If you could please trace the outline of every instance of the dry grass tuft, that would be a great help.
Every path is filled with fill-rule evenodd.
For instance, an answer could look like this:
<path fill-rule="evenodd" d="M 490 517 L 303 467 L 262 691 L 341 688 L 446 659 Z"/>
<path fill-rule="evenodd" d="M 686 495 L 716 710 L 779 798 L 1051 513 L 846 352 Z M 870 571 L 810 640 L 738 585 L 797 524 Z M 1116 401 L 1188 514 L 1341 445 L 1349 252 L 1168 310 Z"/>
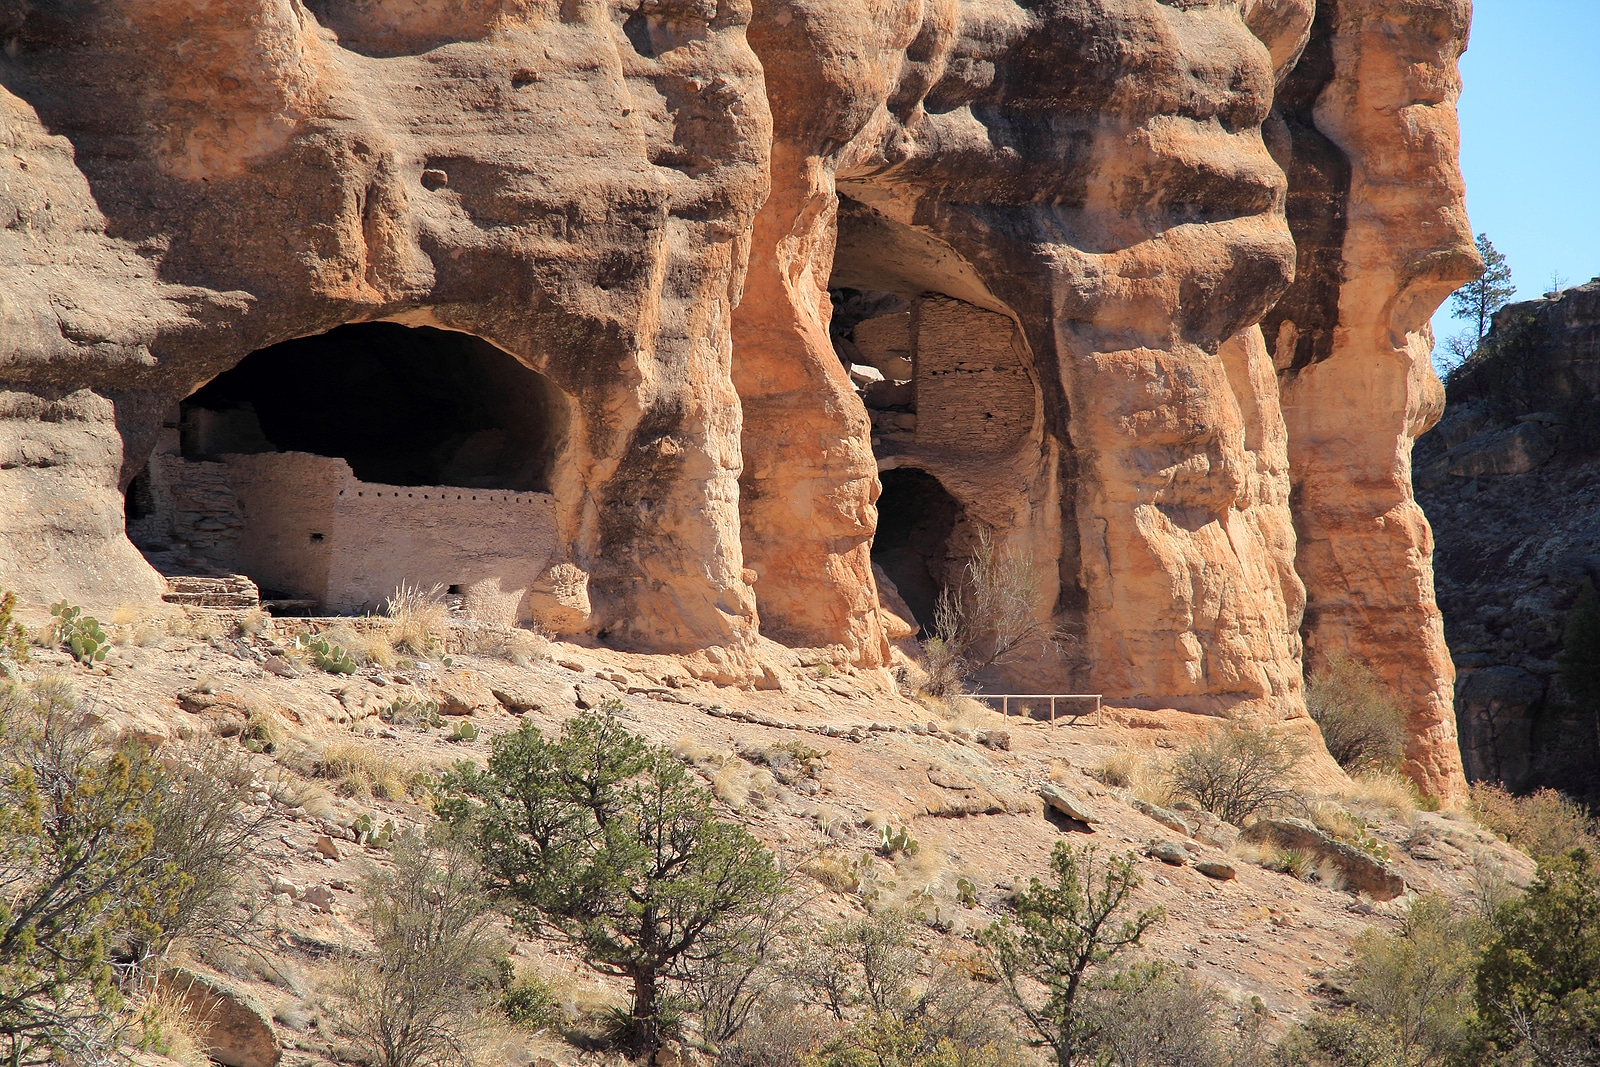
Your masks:
<path fill-rule="evenodd" d="M 814 817 L 821 832 L 833 839 L 839 839 L 847 836 L 851 828 L 848 814 L 836 808 L 824 806 L 817 810 Z"/>
<path fill-rule="evenodd" d="M 419 586 L 403 582 L 387 600 L 385 613 L 393 623 L 390 634 L 394 647 L 414 655 L 426 655 L 441 647 L 443 638 L 449 627 L 449 612 L 443 600 L 444 588 L 438 584 L 426 590 Z"/>
<path fill-rule="evenodd" d="M 712 775 L 711 784 L 716 796 L 735 810 L 741 810 L 753 801 L 759 803 L 771 797 L 775 784 L 775 779 L 769 771 L 752 767 L 736 756 L 727 756 L 722 759 L 720 765 Z"/>
<path fill-rule="evenodd" d="M 1310 873 L 1312 878 L 1319 884 L 1336 891 L 1343 891 L 1347 885 L 1347 881 L 1343 871 L 1330 859 L 1324 859 L 1316 865 Z"/>
<path fill-rule="evenodd" d="M 1125 790 L 1135 797 L 1160 806 L 1169 806 L 1172 801 L 1169 776 L 1163 767 L 1131 751 L 1123 750 L 1115 753 L 1102 762 L 1093 774 L 1104 784 Z"/>
<path fill-rule="evenodd" d="M 388 669 L 395 666 L 394 643 L 391 639 L 388 627 L 384 625 L 364 627 L 359 629 L 345 624 L 338 624 L 329 628 L 323 635 L 330 643 L 345 649 L 358 664 Z"/>
<path fill-rule="evenodd" d="M 943 697 L 927 696 L 924 702 L 951 726 L 971 729 L 1004 728 L 1007 722 L 1006 717 L 978 699 L 962 693 L 952 693 Z"/>
<path fill-rule="evenodd" d="M 187 1067 L 211 1067 L 211 1061 L 205 1051 L 203 1021 L 196 1018 L 185 1000 L 168 989 L 157 987 L 147 995 L 139 1006 L 136 1047 L 143 1052 L 154 1053 Z"/>
<path fill-rule="evenodd" d="M 216 612 L 197 609 L 184 611 L 188 621 L 188 635 L 205 642 L 216 643 L 225 636 L 225 627 L 222 617 Z"/>
<path fill-rule="evenodd" d="M 313 818 L 327 818 L 336 812 L 331 794 L 320 785 L 306 780 L 293 772 L 280 766 L 272 766 L 262 776 L 263 788 L 276 804 L 286 807 L 300 807 Z"/>
<path fill-rule="evenodd" d="M 520 627 L 509 632 L 507 660 L 520 667 L 526 667 L 535 662 L 546 661 L 550 659 L 551 636 L 541 629 Z"/>
<path fill-rule="evenodd" d="M 329 746 L 318 761 L 317 772 L 320 777 L 335 783 L 335 791 L 342 796 L 359 799 L 372 798 L 395 801 L 411 798 L 421 798 L 426 794 L 430 779 L 427 768 L 416 762 L 389 758 L 368 746 L 347 743 Z"/>
<path fill-rule="evenodd" d="M 1144 762 L 1131 752 L 1125 750 L 1116 752 L 1102 762 L 1096 772 L 1096 776 L 1103 784 L 1132 791 L 1135 783 L 1144 771 Z"/>
<path fill-rule="evenodd" d="M 270 752 L 275 750 L 291 737 L 288 723 L 272 709 L 251 703 L 245 710 L 246 716 L 242 739 L 260 751 Z"/>
<path fill-rule="evenodd" d="M 1312 822 L 1321 830 L 1338 840 L 1349 841 L 1358 839 L 1366 829 L 1365 821 L 1353 815 L 1337 802 L 1326 800 L 1310 802 L 1307 807 Z"/>
<path fill-rule="evenodd" d="M 672 753 L 680 759 L 692 764 L 708 761 L 720 755 L 719 750 L 707 745 L 694 736 L 686 734 L 679 737 L 671 747 Z"/>
<path fill-rule="evenodd" d="M 1336 795 L 1360 814 L 1386 813 L 1402 820 L 1410 820 L 1418 808 L 1418 796 L 1412 783 L 1402 775 L 1393 771 L 1378 771 L 1352 777 L 1350 785 L 1340 789 Z"/>
<path fill-rule="evenodd" d="M 801 870 L 830 890 L 841 893 L 854 893 L 861 889 L 870 867 L 870 861 L 865 857 L 853 856 L 837 851 L 830 850 L 820 854 L 802 864 Z"/>
<path fill-rule="evenodd" d="M 929 894 L 937 887 L 947 866 L 948 854 L 942 846 L 932 841 L 922 840 L 914 853 L 902 853 L 895 861 L 896 872 L 912 892 L 921 891 Z"/>
<path fill-rule="evenodd" d="M 486 624 L 477 624 L 459 629 L 457 634 L 463 652 L 502 660 L 524 667 L 549 658 L 550 637 L 540 629 Z"/>
<path fill-rule="evenodd" d="M 111 612 L 109 620 L 112 625 L 121 626 L 127 626 L 139 621 L 141 613 L 135 605 L 125 603 L 119 605 Z"/>
<path fill-rule="evenodd" d="M 257 607 L 248 610 L 237 619 L 235 625 L 240 634 L 248 637 L 259 636 L 270 633 L 273 623 L 272 616 L 261 608 Z"/>
<path fill-rule="evenodd" d="M 1256 843 L 1239 840 L 1231 848 L 1231 854 L 1244 863 L 1265 867 L 1270 867 L 1270 861 L 1277 855 L 1276 847 L 1267 842 Z"/>

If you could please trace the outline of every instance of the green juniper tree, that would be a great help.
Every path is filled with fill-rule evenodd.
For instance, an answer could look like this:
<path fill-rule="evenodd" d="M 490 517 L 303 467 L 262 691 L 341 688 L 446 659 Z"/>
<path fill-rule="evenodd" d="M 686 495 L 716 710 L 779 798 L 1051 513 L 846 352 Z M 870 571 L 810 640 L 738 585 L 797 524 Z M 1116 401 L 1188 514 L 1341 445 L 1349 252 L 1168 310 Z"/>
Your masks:
<path fill-rule="evenodd" d="M 10 686 L 0 691 L 0 1062 L 16 1067 L 99 1060 L 115 1048 L 123 998 L 114 963 L 128 956 L 130 943 L 160 943 L 179 897 L 194 879 L 157 853 L 153 820 L 160 815 L 162 768 L 146 749 L 136 744 L 104 746 L 62 682 L 40 682 L 26 690 Z"/>
<path fill-rule="evenodd" d="M 785 888 L 772 856 L 744 827 L 714 816 L 710 796 L 668 750 L 648 745 L 623 727 L 615 714 L 621 704 L 609 703 L 568 720 L 557 740 L 548 739 L 533 724 L 496 738 L 486 773 L 465 762 L 446 776 L 441 816 L 470 833 L 477 846 L 488 885 L 529 926 L 554 932 L 579 948 L 592 968 L 629 980 L 633 996 L 623 1041 L 634 1054 L 648 1054 L 660 1045 L 670 1006 L 664 994 L 667 981 L 687 979 L 712 962 L 745 951 L 753 931 Z"/>
<path fill-rule="evenodd" d="M 1089 1062 L 1103 1022 L 1086 1005 L 1095 972 L 1124 951 L 1138 945 L 1146 932 L 1165 917 L 1161 909 L 1141 910 L 1129 918 L 1125 913 L 1140 882 L 1132 854 L 1097 863 L 1095 849 L 1076 850 L 1059 841 L 1049 859 L 1056 883 L 1048 886 L 1036 878 L 1016 901 L 1016 922 L 1003 921 L 986 929 L 979 939 L 995 964 L 1010 999 L 1056 1057 L 1058 1067 L 1072 1067 Z"/>
<path fill-rule="evenodd" d="M 1553 1067 L 1600 1063 L 1600 869 L 1589 852 L 1579 848 L 1540 863 L 1538 876 L 1523 896 L 1503 905 L 1495 920 L 1496 935 L 1483 953 L 1476 975 L 1476 1002 L 1483 1036 L 1512 1063 Z"/>
<path fill-rule="evenodd" d="M 1516 286 L 1512 284 L 1512 273 L 1505 256 L 1496 249 L 1485 233 L 1479 233 L 1476 238 L 1477 248 L 1485 263 L 1484 273 L 1476 280 L 1457 290 L 1451 299 L 1452 316 L 1472 323 L 1476 330 L 1475 341 L 1480 343 L 1488 333 L 1495 313 L 1506 305 L 1516 293 Z"/>

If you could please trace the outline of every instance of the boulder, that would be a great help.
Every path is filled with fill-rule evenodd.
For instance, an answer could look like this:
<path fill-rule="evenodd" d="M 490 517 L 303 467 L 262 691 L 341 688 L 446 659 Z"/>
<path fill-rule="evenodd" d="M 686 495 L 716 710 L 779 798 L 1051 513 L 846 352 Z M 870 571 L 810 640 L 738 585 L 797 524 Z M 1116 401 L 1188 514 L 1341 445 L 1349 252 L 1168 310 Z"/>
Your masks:
<path fill-rule="evenodd" d="M 897 640 L 914 637 L 920 629 L 913 613 L 901 596 L 896 585 L 879 564 L 874 563 L 872 569 L 878 593 L 880 612 L 887 637 L 891 640 Z"/>
<path fill-rule="evenodd" d="M 247 994 L 220 979 L 175 967 L 162 972 L 157 983 L 164 991 L 180 1000 L 187 1007 L 190 1018 L 196 1025 L 201 1043 L 208 1057 L 225 1067 L 277 1067 L 281 1054 L 268 1012 Z"/>
<path fill-rule="evenodd" d="M 1185 866 L 1190 862 L 1191 856 L 1186 847 L 1177 841 L 1165 840 L 1151 846 L 1148 853 L 1151 857 L 1173 866 Z"/>
<path fill-rule="evenodd" d="M 1009 751 L 1011 747 L 1011 736 L 1010 731 L 1001 729 L 982 729 L 975 732 L 974 740 L 982 746 L 1001 751 Z"/>
<path fill-rule="evenodd" d="M 1399 896 L 1405 891 L 1405 881 L 1399 873 L 1367 853 L 1331 837 L 1306 820 L 1286 817 L 1258 820 L 1243 832 L 1242 839 L 1254 843 L 1269 843 L 1278 848 L 1310 852 L 1320 860 L 1329 861 L 1337 868 L 1351 891 L 1364 893 L 1378 901 L 1387 901 Z"/>
<path fill-rule="evenodd" d="M 534 691 L 521 682 L 500 680 L 490 684 L 491 693 L 500 704 L 509 711 L 516 713 L 539 710 L 543 707 L 541 699 L 534 695 Z"/>
<path fill-rule="evenodd" d="M 536 621 L 551 633 L 567 633 L 579 630 L 588 622 L 592 609 L 588 590 L 589 574 L 571 563 L 557 563 L 543 572 L 530 591 L 529 598 L 530 609 Z"/>
<path fill-rule="evenodd" d="M 306 903 L 315 909 L 324 912 L 331 913 L 335 899 L 334 890 L 325 885 L 316 885 L 305 889 L 299 897 L 300 901 Z"/>
<path fill-rule="evenodd" d="M 386 699 L 378 687 L 365 684 L 353 684 L 342 687 L 336 694 L 336 698 L 352 722 L 381 715 L 390 705 L 391 701 Z"/>
<path fill-rule="evenodd" d="M 1131 804 L 1136 810 L 1164 826 L 1187 836 L 1193 834 L 1193 829 L 1187 821 L 1175 812 L 1139 798 L 1134 798 Z"/>
<path fill-rule="evenodd" d="M 279 655 L 269 655 L 262 665 L 270 673 L 282 678 L 293 679 L 301 677 L 303 672 L 286 658 Z"/>
<path fill-rule="evenodd" d="M 1097 812 L 1084 801 L 1056 783 L 1047 783 L 1041 787 L 1040 794 L 1048 807 L 1076 821 L 1087 824 L 1097 823 L 1102 821 Z"/>
<path fill-rule="evenodd" d="M 970 775 L 945 763 L 937 763 L 928 768 L 927 775 L 930 783 L 945 789 L 964 791 L 973 791 L 981 788 L 979 783 Z"/>
<path fill-rule="evenodd" d="M 277 875 L 271 875 L 268 880 L 268 888 L 271 895 L 282 895 L 287 896 L 292 900 L 299 900 L 302 891 L 300 887 L 294 883 Z"/>
<path fill-rule="evenodd" d="M 1207 877 L 1221 881 L 1234 880 L 1237 875 L 1235 867 L 1229 863 L 1218 860 L 1208 859 L 1199 861 L 1194 864 L 1195 869 Z"/>
<path fill-rule="evenodd" d="M 438 704 L 440 714 L 458 716 L 491 712 L 498 709 L 499 703 L 483 676 L 475 671 L 460 669 L 445 669 L 433 680 L 432 687 L 433 698 Z"/>
<path fill-rule="evenodd" d="M 1182 815 L 1194 826 L 1190 834 L 1198 841 L 1223 851 L 1229 851 L 1240 837 L 1239 828 L 1223 820 L 1211 813 L 1194 809 Z"/>

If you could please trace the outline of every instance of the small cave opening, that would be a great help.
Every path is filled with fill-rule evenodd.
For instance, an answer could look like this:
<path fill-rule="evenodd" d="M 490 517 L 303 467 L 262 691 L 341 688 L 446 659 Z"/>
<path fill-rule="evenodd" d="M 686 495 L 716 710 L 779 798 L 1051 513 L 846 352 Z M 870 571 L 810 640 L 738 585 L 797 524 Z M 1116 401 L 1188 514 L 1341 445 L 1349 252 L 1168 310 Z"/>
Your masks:
<path fill-rule="evenodd" d="M 389 323 L 347 324 L 320 335 L 287 341 L 255 352 L 192 394 L 181 404 L 180 439 L 183 457 L 194 461 L 228 453 L 299 452 L 345 459 L 361 481 L 402 486 L 434 485 L 546 493 L 565 430 L 564 406 L 556 386 L 500 349 L 469 334 Z"/>
<path fill-rule="evenodd" d="M 871 551 L 872 560 L 886 573 L 913 614 L 924 638 L 931 633 L 936 605 L 958 563 L 951 541 L 966 515 L 962 505 L 935 476 L 917 468 L 901 467 L 880 473 L 882 492 L 877 504 L 879 520 Z"/>

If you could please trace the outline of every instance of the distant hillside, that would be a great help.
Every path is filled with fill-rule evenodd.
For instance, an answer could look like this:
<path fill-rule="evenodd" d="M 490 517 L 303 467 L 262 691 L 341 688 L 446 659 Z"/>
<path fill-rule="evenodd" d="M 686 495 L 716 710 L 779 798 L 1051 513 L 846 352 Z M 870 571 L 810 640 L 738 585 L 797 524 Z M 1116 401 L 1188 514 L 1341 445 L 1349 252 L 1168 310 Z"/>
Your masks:
<path fill-rule="evenodd" d="M 1600 795 L 1600 747 L 1593 718 L 1570 706 L 1556 676 L 1565 618 L 1585 579 L 1600 581 L 1600 340 L 1600 283 L 1599 279 L 1546 298 L 1508 306 L 1497 315 L 1493 329 L 1478 354 L 1449 376 L 1447 410 L 1437 429 L 1417 442 L 1414 470 L 1416 492 L 1435 529 L 1437 594 L 1457 670 L 1457 713 L 1464 758 L 1470 778 L 1500 778 L 1516 789 L 1548 784 L 1593 798 Z"/>

